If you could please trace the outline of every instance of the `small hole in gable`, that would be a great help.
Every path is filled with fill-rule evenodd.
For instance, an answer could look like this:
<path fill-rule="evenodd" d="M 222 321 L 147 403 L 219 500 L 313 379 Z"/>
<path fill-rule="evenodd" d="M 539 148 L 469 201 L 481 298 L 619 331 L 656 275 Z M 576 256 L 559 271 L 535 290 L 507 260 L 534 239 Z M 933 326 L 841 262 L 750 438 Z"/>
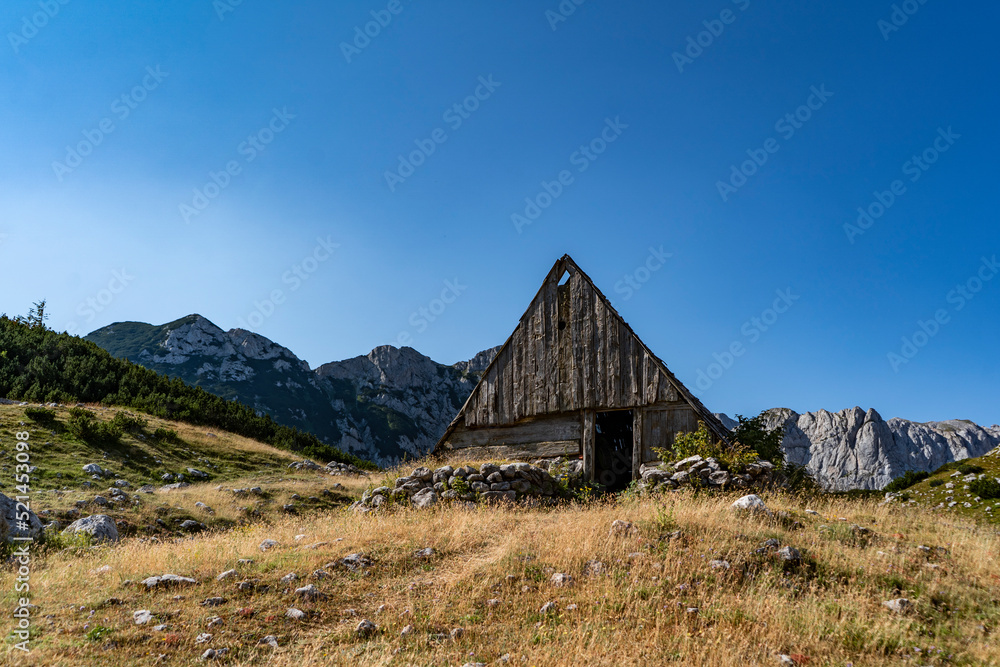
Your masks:
<path fill-rule="evenodd" d="M 564 271 L 558 283 L 559 287 L 565 285 L 569 280 L 571 276 L 569 271 Z"/>

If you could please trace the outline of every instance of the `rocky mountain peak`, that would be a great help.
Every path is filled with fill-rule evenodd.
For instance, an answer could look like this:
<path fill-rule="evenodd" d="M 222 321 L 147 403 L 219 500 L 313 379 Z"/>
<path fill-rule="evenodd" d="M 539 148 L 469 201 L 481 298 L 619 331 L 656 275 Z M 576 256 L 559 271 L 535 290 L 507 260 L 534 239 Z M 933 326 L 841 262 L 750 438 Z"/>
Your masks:
<path fill-rule="evenodd" d="M 769 428 L 782 427 L 785 432 L 783 447 L 787 461 L 807 467 L 824 487 L 834 490 L 846 490 L 855 488 L 878 489 L 908 470 L 932 471 L 948 462 L 982 455 L 1000 445 L 1000 428 L 984 428 L 965 420 L 920 423 L 898 418 L 886 420 L 874 409 L 865 410 L 857 406 L 834 413 L 824 410 L 800 414 L 786 408 L 767 410 L 765 422 Z M 722 421 L 729 428 L 735 427 L 735 421 L 722 414 Z"/>
<path fill-rule="evenodd" d="M 484 372 L 501 348 L 503 346 L 497 346 L 482 351 L 475 355 L 471 360 L 456 363 L 453 367 L 462 372 L 480 374 Z"/>

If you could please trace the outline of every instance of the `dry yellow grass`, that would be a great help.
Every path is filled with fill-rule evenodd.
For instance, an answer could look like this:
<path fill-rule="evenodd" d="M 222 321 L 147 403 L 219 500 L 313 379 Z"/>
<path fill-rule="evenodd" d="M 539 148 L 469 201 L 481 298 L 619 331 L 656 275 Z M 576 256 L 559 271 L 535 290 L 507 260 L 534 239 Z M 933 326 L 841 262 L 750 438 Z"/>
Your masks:
<path fill-rule="evenodd" d="M 7 650 L 9 662 L 44 665 L 153 665 L 162 653 L 167 664 L 196 664 L 205 648 L 229 648 L 220 665 L 456 665 L 493 662 L 508 654 L 510 665 L 778 665 L 776 654 L 791 654 L 808 665 L 1000 665 L 992 632 L 1000 618 L 997 596 L 997 535 L 970 523 L 946 524 L 924 511 L 839 499 L 810 500 L 822 516 L 805 515 L 806 501 L 784 496 L 766 498 L 773 510 L 787 510 L 800 525 L 734 514 L 727 508 L 735 496 L 677 493 L 658 498 L 630 498 L 548 510 L 444 508 L 363 516 L 346 511 L 295 517 L 169 543 L 127 541 L 113 548 L 47 554 L 36 561 L 32 577 L 35 633 L 30 656 Z M 152 592 L 125 582 L 167 572 L 193 577 L 200 583 L 186 588 Z M 330 567 L 327 579 L 309 579 L 312 572 L 353 552 L 365 552 L 375 564 L 364 573 Z M 802 550 L 803 564 L 785 568 L 772 552 L 754 553 L 768 537 Z M 314 603 L 295 600 L 292 589 L 313 582 L 328 598 Z M 14 608 L 13 575 L 8 569 L 0 580 L 0 605 Z M 900 597 L 913 599 L 913 613 L 896 616 L 881 602 Z M 634 522 L 638 532 L 622 538 L 608 535 L 616 518 Z M 353 630 L 363 617 L 379 625 L 373 638 L 359 639 Z M 150 609 L 158 618 L 145 627 L 133 624 L 132 611 Z M 235 582 L 256 579 L 267 591 L 240 592 Z M 604 562 L 607 571 L 595 577 L 584 574 L 588 560 Z M 569 587 L 554 587 L 550 575 L 559 572 L 574 577 Z M 429 546 L 438 552 L 429 561 L 414 558 L 414 551 Z M 284 617 L 290 606 L 310 614 L 299 622 Z M 227 599 L 220 607 L 202 607 L 198 603 L 216 595 Z M 215 576 L 236 567 L 240 576 L 218 583 Z M 280 648 L 257 644 L 264 635 L 276 635 Z M 278 581 L 291 571 L 303 578 L 289 586 Z M 111 630 L 96 640 L 85 637 L 99 625 Z M 727 559 L 730 570 L 711 569 L 712 559 Z M 268 537 L 279 546 L 262 553 L 257 546 Z M 856 536 L 851 523 L 871 529 L 871 536 Z M 207 618 L 220 616 L 225 624 L 209 628 Z M 542 615 L 539 609 L 553 601 L 557 611 Z M 196 645 L 196 636 L 211 632 L 211 641 Z M 254 558 L 252 566 L 237 566 L 240 558 Z M 464 628 L 461 638 L 449 637 L 453 628 Z M 155 623 L 168 624 L 168 631 L 153 631 Z M 406 637 L 399 633 L 409 624 L 415 631 Z M 359 493 L 366 481 L 352 484 Z"/>

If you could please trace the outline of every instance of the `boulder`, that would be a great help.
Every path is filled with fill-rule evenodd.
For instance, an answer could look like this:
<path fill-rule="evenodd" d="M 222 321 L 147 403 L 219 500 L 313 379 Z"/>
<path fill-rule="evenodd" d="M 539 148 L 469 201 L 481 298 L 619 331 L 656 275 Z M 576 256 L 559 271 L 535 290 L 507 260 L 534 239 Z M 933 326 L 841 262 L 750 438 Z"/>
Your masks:
<path fill-rule="evenodd" d="M 903 614 L 909 612 L 913 607 L 913 603 L 908 599 L 902 598 L 885 601 L 882 604 L 891 611 L 898 614 Z"/>
<path fill-rule="evenodd" d="M 160 491 L 167 492 L 174 490 L 177 490 L 189 487 L 191 485 L 186 482 L 179 482 L 175 483 L 169 484 L 160 487 Z"/>
<path fill-rule="evenodd" d="M 710 474 L 708 478 L 710 483 L 714 485 L 723 486 L 729 483 L 729 473 L 723 470 L 719 470 Z"/>
<path fill-rule="evenodd" d="M 103 475 L 105 471 L 101 466 L 95 463 L 91 463 L 83 466 L 82 468 L 83 472 L 90 474 Z"/>
<path fill-rule="evenodd" d="M 618 536 L 627 536 L 633 534 L 637 531 L 636 527 L 630 522 L 622 520 L 616 520 L 612 522 L 609 532 L 609 535 L 613 537 Z"/>
<path fill-rule="evenodd" d="M 37 537 L 42 531 L 44 527 L 41 521 L 34 512 L 27 510 L 27 518 L 18 522 L 18 514 L 25 514 L 25 508 L 18 509 L 18 504 L 15 500 L 0 493 L 0 539 L 9 540 L 15 537 Z"/>
<path fill-rule="evenodd" d="M 193 585 L 197 583 L 195 579 L 174 574 L 165 574 L 146 578 L 141 583 L 149 589 L 153 589 L 162 587 L 188 585 Z"/>
<path fill-rule="evenodd" d="M 705 465 L 704 459 L 699 455 L 695 455 L 677 462 L 673 464 L 675 470 L 679 471 L 692 469 L 696 470 Z"/>
<path fill-rule="evenodd" d="M 754 513 L 761 512 L 770 514 L 770 511 L 760 497 L 754 494 L 750 494 L 742 497 L 737 500 L 732 504 L 731 508 L 737 510 L 749 511 Z"/>
<path fill-rule="evenodd" d="M 411 497 L 411 501 L 414 507 L 421 509 L 429 508 L 437 503 L 439 498 L 437 493 L 432 488 L 424 488 L 416 493 Z"/>
<path fill-rule="evenodd" d="M 511 490 L 496 491 L 491 490 L 480 493 L 480 501 L 487 503 L 513 503 L 516 499 L 516 492 Z"/>
<path fill-rule="evenodd" d="M 113 519 L 106 515 L 98 514 L 79 519 L 68 526 L 63 532 L 63 534 L 81 535 L 89 535 L 93 542 L 100 542 L 104 541 L 117 542 L 119 539 L 119 534 L 117 528 Z"/>
<path fill-rule="evenodd" d="M 783 561 L 790 564 L 797 564 L 801 562 L 801 555 L 798 550 L 790 546 L 785 546 L 780 549 L 777 552 L 778 557 Z"/>
<path fill-rule="evenodd" d="M 373 635 L 377 632 L 377 626 L 369 620 L 365 619 L 358 623 L 355 630 L 356 635 L 361 638 L 367 638 Z"/>

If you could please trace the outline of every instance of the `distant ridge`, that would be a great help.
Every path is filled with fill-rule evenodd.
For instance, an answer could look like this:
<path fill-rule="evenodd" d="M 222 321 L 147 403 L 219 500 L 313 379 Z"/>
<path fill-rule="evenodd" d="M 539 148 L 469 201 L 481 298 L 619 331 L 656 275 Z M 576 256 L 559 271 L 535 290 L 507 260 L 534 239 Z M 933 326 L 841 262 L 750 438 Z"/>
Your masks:
<path fill-rule="evenodd" d="M 237 399 L 278 422 L 314 433 L 322 442 L 383 465 L 426 454 L 459 408 L 496 350 L 484 350 L 471 360 L 450 366 L 439 364 L 411 348 L 377 347 L 365 356 L 324 364 L 314 369 L 289 350 L 260 335 L 239 328 L 225 331 L 201 315 L 192 314 L 161 326 L 137 322 L 118 322 L 93 332 L 85 337 L 118 357 L 125 358 L 164 375 L 176 377 L 224 398 Z"/>

